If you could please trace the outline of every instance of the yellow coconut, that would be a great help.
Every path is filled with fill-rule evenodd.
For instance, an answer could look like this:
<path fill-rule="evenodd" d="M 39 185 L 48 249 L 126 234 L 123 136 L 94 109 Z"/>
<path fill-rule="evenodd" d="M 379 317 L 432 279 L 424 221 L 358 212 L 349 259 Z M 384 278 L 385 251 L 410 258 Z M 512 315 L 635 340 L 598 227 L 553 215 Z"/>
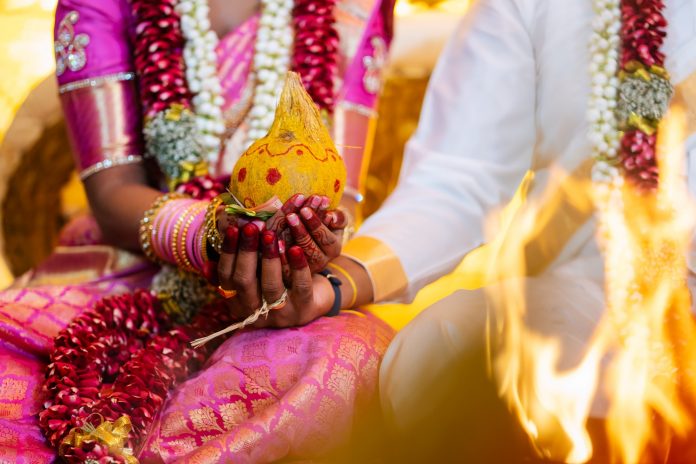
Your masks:
<path fill-rule="evenodd" d="M 235 165 L 230 182 L 230 190 L 248 209 L 260 206 L 275 196 L 283 203 L 296 193 L 327 196 L 330 200 L 330 208 L 337 208 L 346 182 L 345 165 L 334 144 L 316 106 L 303 87 L 298 74 L 289 71 L 286 78 L 273 123 L 268 134 L 252 144 Z"/>

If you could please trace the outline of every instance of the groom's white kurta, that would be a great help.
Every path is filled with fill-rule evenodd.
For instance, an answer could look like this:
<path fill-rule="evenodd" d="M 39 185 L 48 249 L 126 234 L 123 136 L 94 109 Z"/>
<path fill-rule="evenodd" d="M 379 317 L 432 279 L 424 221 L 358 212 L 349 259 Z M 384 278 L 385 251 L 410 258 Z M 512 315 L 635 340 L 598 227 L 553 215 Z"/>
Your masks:
<path fill-rule="evenodd" d="M 427 283 L 452 270 L 467 253 L 484 242 L 483 221 L 512 197 L 525 173 L 532 169 L 536 173 L 531 199 L 540 198 L 553 167 L 572 173 L 591 155 L 586 114 L 590 89 L 588 46 L 594 13 L 591 0 L 479 0 L 467 15 L 441 57 L 432 78 L 417 131 L 407 147 L 399 186 L 383 207 L 363 225 L 359 236 L 372 238 L 391 249 L 400 262 L 408 283 L 405 291 L 377 292 L 379 296 L 410 296 Z M 383 402 L 388 413 L 403 427 L 419 418 L 409 416 L 415 405 L 424 406 L 453 362 L 482 339 L 485 302 L 480 292 L 460 292 L 422 313 L 398 335 L 384 360 L 381 383 Z M 568 361 L 577 358 L 603 309 L 601 262 L 593 237 L 594 222 L 590 219 L 570 237 L 543 276 L 528 280 L 528 305 L 541 330 L 561 336 Z M 668 37 L 663 48 L 674 84 L 691 87 L 690 118 L 696 116 L 696 0 L 667 0 Z M 691 191 L 696 192 L 696 135 L 689 138 Z M 385 288 L 388 276 L 372 273 L 377 288 Z M 602 414 L 602 404 L 597 404 L 594 413 Z"/>
<path fill-rule="evenodd" d="M 590 89 L 588 46 L 593 16 L 591 0 L 477 0 L 443 53 L 431 80 L 417 131 L 407 146 L 399 185 L 381 209 L 362 226 L 359 235 L 375 238 L 389 246 L 401 262 L 408 281 L 407 298 L 423 286 L 453 269 L 469 251 L 483 244 L 483 220 L 510 199 L 527 170 L 536 171 L 534 194 L 541 194 L 551 166 L 571 173 L 591 155 L 586 114 Z M 666 66 L 676 85 L 696 71 L 696 2 L 692 0 L 666 0 L 666 16 L 669 22 L 668 36 L 663 49 L 667 56 Z M 587 249 L 593 234 L 591 224 L 587 224 L 571 240 L 556 259 L 556 264 L 565 262 L 584 252 L 597 253 L 593 246 Z M 696 159 L 693 163 L 694 185 L 696 192 Z"/>

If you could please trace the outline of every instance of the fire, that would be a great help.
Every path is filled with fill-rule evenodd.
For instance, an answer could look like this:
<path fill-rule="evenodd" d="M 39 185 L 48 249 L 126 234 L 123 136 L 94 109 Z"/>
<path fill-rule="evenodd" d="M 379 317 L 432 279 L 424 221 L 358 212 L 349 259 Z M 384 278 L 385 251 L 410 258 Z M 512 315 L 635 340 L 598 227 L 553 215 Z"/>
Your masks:
<path fill-rule="evenodd" d="M 588 462 L 593 456 L 593 444 L 587 425 L 596 397 L 606 398 L 606 428 L 611 462 L 624 463 L 655 462 L 648 457 L 661 454 L 663 461 L 672 438 L 685 436 L 695 428 L 689 405 L 696 405 L 696 325 L 690 311 L 690 297 L 686 282 L 686 258 L 696 211 L 687 191 L 683 173 L 685 120 L 683 109 L 674 107 L 660 129 L 660 187 L 652 194 L 638 193 L 628 186 L 596 187 L 579 172 L 566 177 L 543 206 L 524 205 L 516 217 L 514 239 L 507 237 L 498 247 L 498 256 L 491 277 L 499 282 L 488 291 L 495 311 L 491 341 L 491 368 L 498 381 L 500 393 L 517 416 L 538 453 L 545 458 L 574 463 Z M 605 310 L 581 358 L 570 363 L 562 359 L 559 341 L 551 334 L 542 334 L 527 323 L 531 316 L 526 304 L 524 278 L 535 262 L 554 254 L 556 250 L 592 212 L 592 204 L 596 207 L 600 240 L 605 261 Z M 551 227 L 558 245 L 537 244 L 543 227 Z M 574 219 L 553 222 L 551 218 L 559 215 Z"/>

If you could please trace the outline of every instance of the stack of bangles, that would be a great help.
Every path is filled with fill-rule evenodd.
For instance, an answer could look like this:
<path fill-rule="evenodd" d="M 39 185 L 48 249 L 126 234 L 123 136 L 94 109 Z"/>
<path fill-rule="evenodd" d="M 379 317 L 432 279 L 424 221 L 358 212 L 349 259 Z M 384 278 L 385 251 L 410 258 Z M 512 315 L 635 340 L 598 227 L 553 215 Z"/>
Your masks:
<path fill-rule="evenodd" d="M 191 199 L 181 194 L 171 193 L 159 197 L 145 214 L 141 221 L 139 233 L 140 243 L 144 253 L 150 260 L 161 263 L 168 263 L 176 265 L 179 269 L 198 274 L 203 274 L 208 260 L 205 220 L 209 202 Z"/>

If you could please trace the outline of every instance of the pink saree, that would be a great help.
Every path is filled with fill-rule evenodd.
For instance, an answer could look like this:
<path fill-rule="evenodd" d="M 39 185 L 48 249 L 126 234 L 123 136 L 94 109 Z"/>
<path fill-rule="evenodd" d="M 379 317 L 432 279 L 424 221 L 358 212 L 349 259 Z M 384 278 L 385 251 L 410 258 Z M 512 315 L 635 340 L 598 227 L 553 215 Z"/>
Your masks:
<path fill-rule="evenodd" d="M 232 336 L 215 351 L 202 370 L 172 391 L 137 454 L 141 462 L 226 462 L 245 463 L 272 462 L 284 459 L 312 459 L 324 456 L 350 441 L 351 430 L 360 413 L 374 397 L 380 360 L 394 332 L 387 324 L 367 313 L 349 311 L 332 318 L 322 318 L 304 327 L 280 330 L 248 330 Z M 99 298 L 148 287 L 157 268 L 136 255 L 104 245 L 94 219 L 84 216 L 66 226 L 56 252 L 40 266 L 18 279 L 10 289 L 0 292 L 0 462 L 45 463 L 56 460 L 56 452 L 45 443 L 36 418 L 42 406 L 41 387 L 54 336 L 76 316 L 92 308 Z M 134 135 L 140 124 L 128 36 L 132 26 L 127 0 L 104 0 L 97 2 L 60 0 L 56 14 L 57 72 L 64 106 L 80 169 L 86 170 L 139 161 L 141 140 Z M 354 112 L 365 115 L 373 110 L 376 95 L 374 58 L 388 41 L 383 4 L 370 0 L 340 1 L 337 13 L 339 34 L 351 38 L 342 45 L 337 113 Z M 228 121 L 243 109 L 257 20 L 253 18 L 219 42 L 219 72 L 225 95 Z M 234 162 L 234 135 L 216 166 L 218 175 L 229 172 Z M 335 123 L 335 137 L 348 142 L 366 136 L 360 126 L 348 132 Z M 96 121 L 108 121 L 104 127 L 98 127 Z"/>

